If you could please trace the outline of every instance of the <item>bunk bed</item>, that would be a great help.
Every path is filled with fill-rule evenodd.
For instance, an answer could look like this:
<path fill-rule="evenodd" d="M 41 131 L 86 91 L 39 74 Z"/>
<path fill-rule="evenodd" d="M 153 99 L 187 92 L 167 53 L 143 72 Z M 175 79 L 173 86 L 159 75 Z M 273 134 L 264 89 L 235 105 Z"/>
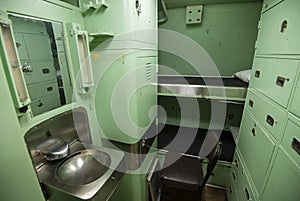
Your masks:
<path fill-rule="evenodd" d="M 244 82 L 236 77 L 214 77 L 180 76 L 164 76 L 160 75 L 158 78 L 158 96 L 170 96 L 189 97 L 207 99 L 215 99 L 220 100 L 233 101 L 244 102 L 247 94 L 248 83 Z"/>
<path fill-rule="evenodd" d="M 215 101 L 219 101 L 228 104 L 233 104 L 244 105 L 245 100 L 249 83 L 246 82 L 235 76 L 231 77 L 209 77 L 187 76 L 160 75 L 158 78 L 158 97 L 172 97 L 195 98 L 202 100 Z M 182 136 L 176 134 L 180 126 L 176 125 L 160 124 L 158 143 L 158 148 L 167 151 L 175 151 L 186 154 L 197 156 L 199 152 L 205 137 L 210 131 L 204 128 L 191 128 L 185 127 L 181 128 L 186 135 Z M 231 162 L 233 158 L 235 148 L 235 144 L 239 127 L 233 126 L 226 130 L 219 130 L 220 136 L 220 140 L 223 144 L 223 152 L 220 159 L 225 162 Z M 193 136 L 193 143 L 186 148 L 183 142 L 190 136 Z M 174 142 L 175 137 L 183 139 L 177 139 L 178 143 Z M 195 137 L 190 133 L 196 133 Z"/>

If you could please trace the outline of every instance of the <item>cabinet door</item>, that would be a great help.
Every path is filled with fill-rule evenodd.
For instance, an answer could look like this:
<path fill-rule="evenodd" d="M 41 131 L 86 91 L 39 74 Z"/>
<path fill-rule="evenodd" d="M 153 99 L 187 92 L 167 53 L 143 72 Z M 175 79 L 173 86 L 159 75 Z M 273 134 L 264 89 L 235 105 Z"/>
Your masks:
<path fill-rule="evenodd" d="M 278 27 L 279 35 L 278 41 L 274 43 L 278 43 L 276 50 L 277 53 L 282 54 L 299 54 L 300 52 L 300 45 L 299 47 L 300 41 L 299 33 L 300 29 L 300 19 L 299 21 L 300 15 L 299 9 L 300 7 L 300 1 L 298 0 L 287 0 L 283 2 L 282 1 L 281 10 L 281 14 L 279 18 L 279 21 L 276 26 Z"/>
<path fill-rule="evenodd" d="M 296 87 L 295 86 L 295 91 L 292 102 L 291 108 L 291 112 L 296 115 L 300 118 L 300 109 L 299 105 L 300 101 L 300 76 L 298 73 L 298 83 Z"/>
<path fill-rule="evenodd" d="M 277 59 L 255 58 L 253 66 L 252 77 L 251 76 L 250 88 L 254 88 L 263 94 L 274 100 L 276 102 L 286 108 L 289 100 L 290 96 L 296 77 L 298 70 L 299 60 Z"/>
<path fill-rule="evenodd" d="M 51 110 L 60 106 L 61 105 L 60 98 L 59 94 L 54 94 L 52 95 L 41 97 L 37 99 L 32 100 L 31 106 L 32 108 L 32 112 L 34 116 L 38 115 Z"/>
<path fill-rule="evenodd" d="M 31 98 L 34 99 L 35 99 L 46 96 L 57 94 L 59 93 L 58 85 L 56 80 L 53 80 L 53 81 L 41 83 L 30 85 L 27 86 L 28 88 L 29 93 Z"/>
<path fill-rule="evenodd" d="M 51 61 L 52 63 L 53 59 L 51 49 L 51 43 L 48 35 L 46 35 L 38 34 L 40 35 L 28 33 L 24 33 L 23 35 L 26 46 L 29 59 L 29 60 L 34 61 Z"/>
<path fill-rule="evenodd" d="M 241 136 L 238 142 L 238 147 L 240 151 L 245 164 L 256 188 L 258 194 L 260 195 L 265 185 L 267 179 L 267 175 L 269 171 L 269 167 L 273 154 L 275 148 L 275 144 L 267 134 L 253 117 L 251 117 L 250 113 L 246 110 L 243 117 L 239 135 Z"/>
<path fill-rule="evenodd" d="M 245 173 L 246 172 L 242 172 L 242 174 L 237 174 L 238 180 L 238 185 L 236 187 L 237 196 L 239 201 L 254 201 L 256 200 L 256 196 L 255 198 L 253 191 Z"/>
<path fill-rule="evenodd" d="M 285 110 L 269 100 L 264 98 L 251 90 L 249 90 L 247 96 L 246 103 L 246 107 L 261 123 L 277 140 L 277 141 L 281 141 L 286 121 L 287 113 Z"/>
<path fill-rule="evenodd" d="M 285 154 L 283 150 L 279 150 L 278 154 L 276 159 L 266 188 L 262 198 L 263 201 L 281 201 L 285 200 L 292 201 L 299 201 L 300 195 L 299 186 L 300 188 L 300 167 L 291 161 L 289 157 Z"/>
<path fill-rule="evenodd" d="M 289 120 L 287 124 L 283 139 L 282 141 L 282 145 L 284 149 L 294 161 L 300 167 L 300 125 L 300 121 L 293 120 Z"/>
<path fill-rule="evenodd" d="M 298 45 L 300 42 L 299 31 L 300 23 L 299 19 L 300 15 L 299 11 L 300 1 L 298 0 L 286 0 L 264 13 L 262 15 L 260 23 L 258 37 L 257 54 L 300 54 L 300 46 Z"/>
<path fill-rule="evenodd" d="M 277 4 L 283 1 L 284 0 L 264 0 L 264 2 L 262 8 L 262 12 L 264 12 L 272 8 L 273 7 Z"/>
<path fill-rule="evenodd" d="M 257 42 L 257 47 L 256 54 L 272 54 L 276 50 L 279 32 L 279 28 L 278 25 L 281 7 L 280 6 L 276 6 L 262 15 L 259 24 L 259 28 Z"/>
<path fill-rule="evenodd" d="M 56 71 L 54 67 L 54 65 L 52 61 L 47 61 L 45 62 L 21 62 L 23 66 L 24 65 L 30 65 L 32 68 L 32 72 L 25 72 L 24 75 L 25 80 L 27 85 L 31 84 L 40 83 L 45 81 L 49 81 L 55 79 L 56 79 Z"/>
<path fill-rule="evenodd" d="M 29 57 L 28 59 L 28 54 L 26 49 L 26 45 L 24 40 L 23 35 L 22 33 L 14 33 L 16 45 L 20 60 L 23 61 L 28 61 Z"/>
<path fill-rule="evenodd" d="M 226 189 L 226 193 L 228 201 L 238 201 L 236 191 L 237 179 L 236 174 L 234 170 L 232 170 L 230 171 L 228 176 L 229 176 Z"/>

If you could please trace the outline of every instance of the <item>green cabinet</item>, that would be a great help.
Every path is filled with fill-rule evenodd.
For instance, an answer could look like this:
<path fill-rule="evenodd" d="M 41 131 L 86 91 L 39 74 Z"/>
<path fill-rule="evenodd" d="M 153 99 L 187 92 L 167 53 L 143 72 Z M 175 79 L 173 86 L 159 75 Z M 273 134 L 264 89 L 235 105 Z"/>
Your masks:
<path fill-rule="evenodd" d="M 231 201 L 239 201 L 237 197 L 236 188 L 237 180 L 236 173 L 232 170 L 230 171 L 228 176 L 229 176 L 226 189 L 227 199 Z"/>
<path fill-rule="evenodd" d="M 250 85 L 250 88 L 253 88 L 272 99 L 279 104 L 286 108 L 289 100 L 291 92 L 295 82 L 297 73 L 298 73 L 299 60 L 278 59 L 266 58 L 255 58 L 254 60 L 252 73 Z"/>
<path fill-rule="evenodd" d="M 56 80 L 52 80 L 54 81 L 47 82 L 40 84 L 39 83 L 37 84 L 28 85 L 28 89 L 30 97 L 33 99 L 39 98 L 39 97 L 52 95 L 60 93 L 59 92 L 58 85 Z"/>
<path fill-rule="evenodd" d="M 278 41 L 279 29 L 278 23 L 281 10 L 280 7 L 276 6 L 262 15 L 259 24 L 259 28 L 257 42 L 256 46 L 257 50 L 256 49 L 256 54 L 266 54 L 270 52 L 274 52 L 277 47 L 277 43 L 273 41 Z"/>
<path fill-rule="evenodd" d="M 228 200 L 233 201 L 231 200 L 244 201 L 248 201 L 252 200 L 253 201 L 258 200 L 257 195 L 252 184 L 251 185 L 250 178 L 251 178 L 248 174 L 243 161 L 242 160 L 239 153 L 239 149 L 237 149 L 234 156 L 233 165 L 229 173 L 228 178 L 229 176 L 228 181 L 229 181 L 226 189 Z"/>
<path fill-rule="evenodd" d="M 295 88 L 295 92 L 292 100 L 291 109 L 290 109 L 292 113 L 299 117 L 300 119 L 300 109 L 299 105 L 300 101 L 300 76 L 298 73 L 298 82 Z"/>
<path fill-rule="evenodd" d="M 28 61 L 29 57 L 28 59 L 27 49 L 26 51 L 26 45 L 24 40 L 23 35 L 22 33 L 15 33 L 17 32 L 14 33 L 16 45 L 20 60 L 22 62 L 23 60 Z"/>
<path fill-rule="evenodd" d="M 257 48 L 257 54 L 300 54 L 300 48 L 298 44 L 300 43 L 299 32 L 300 23 L 299 19 L 300 15 L 299 11 L 300 1 L 296 0 L 285 0 L 279 4 L 262 14 L 260 23 L 259 28 Z"/>
<path fill-rule="evenodd" d="M 60 106 L 61 105 L 60 100 L 59 94 L 54 94 L 52 95 L 40 97 L 36 99 L 33 99 L 31 104 L 32 112 L 34 116 L 38 115 L 56 108 Z"/>
<path fill-rule="evenodd" d="M 238 147 L 242 156 L 247 169 L 252 179 L 258 194 L 260 195 L 264 188 L 267 178 L 268 173 L 270 168 L 270 163 L 272 159 L 275 148 L 275 142 L 271 139 L 267 133 L 262 127 L 258 121 L 253 118 L 247 110 L 245 110 L 241 125 L 240 132 L 241 137 L 238 142 Z"/>
<path fill-rule="evenodd" d="M 283 1 L 284 0 L 265 0 L 262 7 L 262 12 L 264 12 L 270 9 L 276 5 L 277 4 Z"/>
<path fill-rule="evenodd" d="M 30 72 L 26 72 L 24 73 L 24 77 L 26 81 L 27 86 L 28 85 L 36 83 L 39 83 L 51 80 L 56 79 L 56 71 L 53 65 L 53 62 L 51 61 L 40 61 L 36 62 L 21 62 L 21 64 L 25 66 L 29 65 L 32 67 L 32 71 Z"/>
<path fill-rule="evenodd" d="M 284 150 L 280 149 L 277 156 L 269 179 L 268 184 L 265 190 L 265 192 L 262 198 L 262 201 L 281 201 L 285 200 L 292 201 L 299 201 L 300 195 L 299 186 L 300 188 L 300 166 L 296 165 L 284 151 Z"/>
<path fill-rule="evenodd" d="M 286 121 L 287 113 L 283 108 L 277 106 L 276 104 L 269 100 L 258 94 L 254 91 L 250 89 L 248 92 L 246 102 L 246 107 L 262 124 L 270 133 L 277 141 L 281 141 L 282 136 Z"/>
<path fill-rule="evenodd" d="M 300 167 L 300 156 L 299 158 L 300 152 L 300 120 L 296 120 L 295 118 L 291 118 L 288 122 L 286 128 L 284 136 L 282 142 L 282 146 L 284 149 L 289 155 L 294 162 Z"/>
<path fill-rule="evenodd" d="M 300 196 L 299 190 L 300 184 L 300 121 L 296 116 L 300 117 L 299 102 L 300 104 L 300 85 L 296 83 L 299 78 L 299 69 L 300 39 L 299 34 L 300 28 L 299 14 L 300 0 L 264 0 L 260 22 L 252 73 L 239 135 L 239 140 L 237 146 L 237 152 L 240 152 L 235 157 L 232 169 L 236 174 L 239 183 L 236 189 L 236 193 L 239 200 L 256 200 L 255 196 L 261 201 L 278 201 L 285 200 L 294 201 L 299 200 Z M 236 164 L 243 164 L 241 168 Z"/>
<path fill-rule="evenodd" d="M 23 35 L 26 45 L 26 47 L 28 55 L 30 61 L 53 61 L 53 59 L 51 49 L 51 43 L 48 35 L 36 34 L 28 33 L 24 33 Z"/>

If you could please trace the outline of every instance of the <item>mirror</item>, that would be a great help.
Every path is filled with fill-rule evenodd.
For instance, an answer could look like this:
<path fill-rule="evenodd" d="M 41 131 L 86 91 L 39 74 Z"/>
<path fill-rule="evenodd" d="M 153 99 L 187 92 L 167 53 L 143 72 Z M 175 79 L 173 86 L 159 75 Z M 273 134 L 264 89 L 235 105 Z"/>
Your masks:
<path fill-rule="evenodd" d="M 9 15 L 9 17 L 12 22 L 13 32 L 17 49 L 19 56 L 22 70 L 27 88 L 31 101 L 31 109 L 33 116 L 36 116 L 69 103 L 72 101 L 72 84 L 68 67 L 64 43 L 63 27 L 62 23 L 46 21 L 17 15 Z"/>

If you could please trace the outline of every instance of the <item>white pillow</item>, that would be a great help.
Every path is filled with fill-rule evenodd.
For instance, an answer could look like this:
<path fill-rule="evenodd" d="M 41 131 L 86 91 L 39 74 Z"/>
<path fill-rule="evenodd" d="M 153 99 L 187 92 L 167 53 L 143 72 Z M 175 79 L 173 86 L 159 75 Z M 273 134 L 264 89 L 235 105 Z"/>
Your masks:
<path fill-rule="evenodd" d="M 251 70 L 245 70 L 237 72 L 233 75 L 233 76 L 237 77 L 241 80 L 247 83 L 251 82 L 250 81 L 251 74 Z"/>

